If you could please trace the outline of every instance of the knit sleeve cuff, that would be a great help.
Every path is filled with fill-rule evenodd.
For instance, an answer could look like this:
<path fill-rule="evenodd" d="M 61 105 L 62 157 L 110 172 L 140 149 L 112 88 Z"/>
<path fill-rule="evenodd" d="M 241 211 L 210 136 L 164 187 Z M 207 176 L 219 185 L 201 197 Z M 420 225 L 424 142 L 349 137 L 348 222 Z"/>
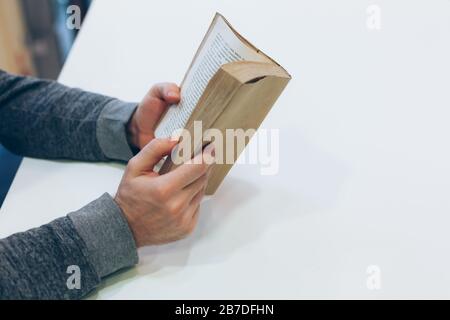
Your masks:
<path fill-rule="evenodd" d="M 97 121 L 97 131 L 96 129 L 97 140 L 105 156 L 112 160 L 128 161 L 134 156 L 133 151 L 129 144 L 127 136 L 127 132 L 126 128 L 137 107 L 137 103 L 128 103 L 115 99 L 107 104 L 102 111 Z"/>
<path fill-rule="evenodd" d="M 138 263 L 138 259 L 137 250 L 133 235 L 121 210 L 109 194 L 104 194 L 103 196 L 79 210 L 68 215 L 80 236 L 84 241 L 88 249 L 89 257 L 99 276 L 104 277 L 113 273 L 123 268 L 130 267 Z"/>

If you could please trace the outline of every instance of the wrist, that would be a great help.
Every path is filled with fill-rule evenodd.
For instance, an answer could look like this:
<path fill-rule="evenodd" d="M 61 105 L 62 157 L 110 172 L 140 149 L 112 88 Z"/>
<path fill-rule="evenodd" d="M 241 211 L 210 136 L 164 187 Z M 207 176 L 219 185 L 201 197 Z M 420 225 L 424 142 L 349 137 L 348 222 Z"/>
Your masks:
<path fill-rule="evenodd" d="M 138 132 L 139 132 L 135 115 L 136 111 L 135 112 L 128 123 L 126 129 L 128 142 L 133 149 L 139 149 Z"/>
<path fill-rule="evenodd" d="M 126 203 L 122 201 L 121 197 L 119 195 L 120 190 L 113 199 L 115 203 L 120 209 L 130 230 L 137 248 L 143 247 L 142 246 L 139 235 L 138 224 L 133 220 L 135 220 L 129 213 L 129 209 L 131 208 L 127 208 Z"/>

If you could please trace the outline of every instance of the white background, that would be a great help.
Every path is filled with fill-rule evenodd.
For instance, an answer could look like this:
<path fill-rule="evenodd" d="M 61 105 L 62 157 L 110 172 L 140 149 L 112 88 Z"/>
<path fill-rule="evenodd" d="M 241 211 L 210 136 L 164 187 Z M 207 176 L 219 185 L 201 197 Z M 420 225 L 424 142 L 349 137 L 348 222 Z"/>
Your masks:
<path fill-rule="evenodd" d="M 450 153 L 448 140 L 450 136 L 450 1 L 370 0 L 260 1 L 192 1 L 96 0 L 61 76 L 63 83 L 137 102 L 153 83 L 164 81 L 180 82 L 215 12 L 220 11 L 247 38 L 283 65 L 293 75 L 293 80 L 263 124 L 265 129 L 281 129 L 280 174 L 271 177 L 260 176 L 258 166 L 236 166 L 215 197 L 204 203 L 199 227 L 191 238 L 175 244 L 141 250 L 139 266 L 109 278 L 93 298 L 194 298 L 450 298 Z M 39 225 L 79 208 L 107 191 L 114 194 L 123 169 L 121 165 L 56 162 L 25 159 L 0 214 L 0 238 Z M 367 7 L 373 3 L 381 8 L 381 31 L 371 31 L 366 27 Z M 366 268 L 376 264 L 381 270 L 381 290 L 368 290 Z"/>

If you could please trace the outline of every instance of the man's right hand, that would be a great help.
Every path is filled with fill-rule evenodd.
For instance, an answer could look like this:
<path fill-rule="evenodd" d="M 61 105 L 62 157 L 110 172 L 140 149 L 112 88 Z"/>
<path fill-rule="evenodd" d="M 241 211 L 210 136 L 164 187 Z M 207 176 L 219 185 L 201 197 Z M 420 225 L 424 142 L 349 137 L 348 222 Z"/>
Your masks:
<path fill-rule="evenodd" d="M 152 245 L 163 244 L 179 240 L 190 234 L 194 229 L 197 223 L 200 204 L 205 192 L 212 166 L 214 155 L 214 147 L 211 143 L 204 151 L 189 162 L 164 175 L 160 175 L 153 170 L 154 166 L 165 156 L 170 154 L 178 142 L 164 139 L 154 139 L 138 154 L 130 160 L 117 192 L 115 200 L 124 214 L 133 233 L 137 247 Z"/>

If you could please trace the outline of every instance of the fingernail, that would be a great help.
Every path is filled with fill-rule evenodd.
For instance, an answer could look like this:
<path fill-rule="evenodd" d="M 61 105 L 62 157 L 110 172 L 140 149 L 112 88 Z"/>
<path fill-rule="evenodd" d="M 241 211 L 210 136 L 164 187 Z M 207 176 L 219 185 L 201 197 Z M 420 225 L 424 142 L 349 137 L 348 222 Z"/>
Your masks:
<path fill-rule="evenodd" d="M 181 132 L 179 132 L 175 131 L 171 136 L 169 139 L 171 140 L 169 141 L 176 142 L 180 142 L 182 136 Z"/>
<path fill-rule="evenodd" d="M 205 148 L 204 152 L 214 158 L 215 156 L 215 145 L 212 143 L 211 143 Z"/>
<path fill-rule="evenodd" d="M 178 93 L 177 93 L 173 91 L 169 91 L 167 95 L 169 98 L 176 98 L 178 97 Z"/>

